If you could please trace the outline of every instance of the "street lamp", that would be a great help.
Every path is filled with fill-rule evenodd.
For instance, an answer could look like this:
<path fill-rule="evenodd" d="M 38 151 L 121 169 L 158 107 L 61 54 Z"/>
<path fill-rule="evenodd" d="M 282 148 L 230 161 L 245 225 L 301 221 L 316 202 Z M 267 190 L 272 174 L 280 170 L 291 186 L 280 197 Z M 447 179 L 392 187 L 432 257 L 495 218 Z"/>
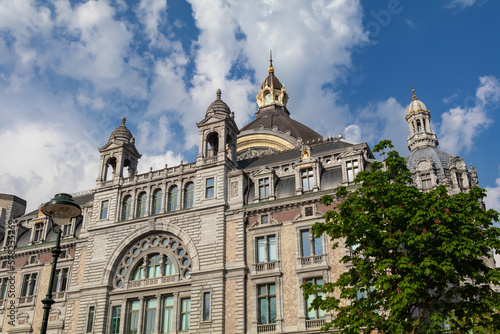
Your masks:
<path fill-rule="evenodd" d="M 46 334 L 49 314 L 51 307 L 55 302 L 52 298 L 52 294 L 53 284 L 58 258 L 61 252 L 60 246 L 61 232 L 61 228 L 56 229 L 54 225 L 62 226 L 70 223 L 71 219 L 80 215 L 82 211 L 80 207 L 73 199 L 71 195 L 63 193 L 60 193 L 55 195 L 53 199 L 43 205 L 41 211 L 47 216 L 48 216 L 51 222 L 51 228 L 57 235 L 55 247 L 51 250 L 53 257 L 51 272 L 46 298 L 42 300 L 44 312 L 40 334 Z"/>

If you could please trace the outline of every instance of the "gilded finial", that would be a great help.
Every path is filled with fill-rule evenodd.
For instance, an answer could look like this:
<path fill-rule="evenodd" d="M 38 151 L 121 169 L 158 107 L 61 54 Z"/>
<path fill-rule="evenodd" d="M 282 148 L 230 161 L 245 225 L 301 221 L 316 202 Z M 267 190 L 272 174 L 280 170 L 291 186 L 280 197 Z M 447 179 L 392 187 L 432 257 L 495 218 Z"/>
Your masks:
<path fill-rule="evenodd" d="M 272 62 L 272 50 L 270 50 L 270 66 L 268 70 L 269 73 L 274 73 L 274 68 Z"/>
<path fill-rule="evenodd" d="M 412 86 L 412 99 L 413 101 L 418 100 L 416 96 L 415 91 L 413 87 L 413 83 L 411 84 Z"/>
<path fill-rule="evenodd" d="M 217 99 L 220 100 L 221 98 L 221 92 L 220 87 L 216 92 Z"/>

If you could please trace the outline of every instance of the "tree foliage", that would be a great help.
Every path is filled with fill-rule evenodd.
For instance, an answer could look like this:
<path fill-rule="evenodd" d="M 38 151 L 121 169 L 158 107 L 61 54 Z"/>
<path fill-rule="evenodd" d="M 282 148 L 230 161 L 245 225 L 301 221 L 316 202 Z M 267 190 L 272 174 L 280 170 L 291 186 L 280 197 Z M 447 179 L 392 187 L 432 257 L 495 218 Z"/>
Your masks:
<path fill-rule="evenodd" d="M 303 284 L 304 296 L 313 295 L 320 291 L 327 294 L 323 297 L 315 298 L 311 307 L 332 311 L 334 315 L 333 321 L 325 325 L 323 329 L 337 328 L 343 333 L 370 333 L 373 329 L 383 333 L 445 333 L 444 324 L 454 333 L 465 333 L 476 328 L 491 328 L 500 329 L 500 295 L 491 288 L 500 284 L 500 271 L 487 265 L 486 261 L 491 261 L 492 249 L 500 247 L 500 229 L 492 226 L 499 217 L 498 211 L 484 209 L 483 199 L 486 195 L 485 190 L 475 187 L 468 192 L 450 196 L 446 187 L 442 185 L 429 192 L 420 192 L 413 184 L 412 175 L 406 165 L 406 161 L 395 151 L 383 152 L 393 147 L 390 141 L 383 141 L 374 147 L 374 152 L 381 152 L 385 162 L 372 162 L 369 171 L 361 171 L 355 179 L 358 188 L 350 192 L 345 186 L 337 188 L 334 196 L 324 196 L 321 201 L 326 205 L 337 203 L 337 208 L 324 214 L 325 222 L 314 224 L 313 229 L 316 238 L 326 232 L 334 243 L 334 249 L 341 245 L 352 250 L 340 260 L 347 268 L 336 281 L 319 286 L 308 283 Z"/>

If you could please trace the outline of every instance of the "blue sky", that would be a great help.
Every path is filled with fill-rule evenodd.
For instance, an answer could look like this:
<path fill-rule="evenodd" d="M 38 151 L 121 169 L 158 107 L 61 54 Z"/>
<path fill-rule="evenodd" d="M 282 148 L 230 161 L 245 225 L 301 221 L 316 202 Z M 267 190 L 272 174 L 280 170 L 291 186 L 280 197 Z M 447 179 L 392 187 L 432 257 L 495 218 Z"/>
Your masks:
<path fill-rule="evenodd" d="M 404 120 L 413 82 L 418 97 L 431 110 L 433 130 L 437 133 L 441 148 L 462 157 L 477 168 L 480 185 L 489 191 L 488 206 L 500 210 L 500 150 L 496 136 L 499 130 L 500 72 L 500 46 L 498 42 L 500 2 L 491 0 L 383 1 L 361 0 L 296 0 L 222 1 L 191 0 L 28 1 L 0 1 L 0 144 L 3 152 L 0 167 L 0 192 L 14 194 L 26 199 L 31 210 L 58 192 L 75 192 L 94 188 L 99 162 L 98 147 L 105 145 L 112 130 L 120 125 L 120 117 L 127 116 L 127 125 L 136 138 L 136 146 L 143 155 L 139 163 L 139 172 L 196 160 L 198 139 L 196 123 L 202 119 L 218 88 L 222 89 L 222 98 L 235 113 L 238 126 L 243 126 L 255 117 L 255 95 L 267 74 L 269 50 L 273 50 L 275 73 L 290 94 L 288 107 L 292 116 L 325 136 L 341 133 L 349 140 L 368 143 L 371 147 L 381 139 L 391 139 L 404 157 L 409 154 L 406 144 L 408 128 Z"/>

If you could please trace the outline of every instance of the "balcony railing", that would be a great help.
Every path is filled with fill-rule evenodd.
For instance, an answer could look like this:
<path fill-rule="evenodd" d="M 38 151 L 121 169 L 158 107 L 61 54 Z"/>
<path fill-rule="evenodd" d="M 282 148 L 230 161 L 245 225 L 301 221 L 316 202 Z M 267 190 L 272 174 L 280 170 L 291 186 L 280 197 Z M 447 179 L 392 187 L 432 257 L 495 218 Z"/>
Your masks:
<path fill-rule="evenodd" d="M 264 333 L 275 332 L 276 330 L 276 324 L 262 324 L 257 326 L 257 332 L 260 333 Z"/>
<path fill-rule="evenodd" d="M 325 323 L 325 319 L 313 319 L 311 320 L 306 320 L 306 329 L 313 329 L 322 327 Z"/>
<path fill-rule="evenodd" d="M 254 271 L 258 273 L 263 272 L 274 271 L 279 269 L 279 261 L 271 261 L 273 262 L 258 263 L 253 265 L 254 269 Z"/>
<path fill-rule="evenodd" d="M 301 264 L 302 266 L 306 266 L 318 264 L 322 264 L 326 263 L 326 254 L 322 254 L 318 255 L 315 255 L 301 258 Z"/>

